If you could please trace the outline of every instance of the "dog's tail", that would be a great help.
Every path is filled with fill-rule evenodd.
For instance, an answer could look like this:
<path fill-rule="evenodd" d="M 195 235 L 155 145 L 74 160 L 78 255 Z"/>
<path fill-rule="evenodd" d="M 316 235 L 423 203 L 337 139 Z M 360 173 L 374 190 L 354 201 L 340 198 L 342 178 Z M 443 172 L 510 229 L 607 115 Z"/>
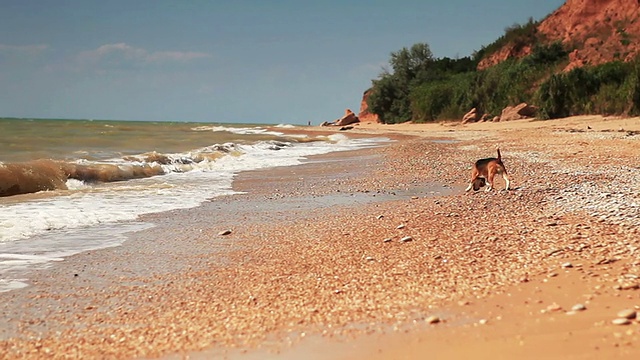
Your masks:
<path fill-rule="evenodd" d="M 497 160 L 500 161 L 501 161 L 501 155 L 500 150 L 501 149 L 497 148 Z"/>

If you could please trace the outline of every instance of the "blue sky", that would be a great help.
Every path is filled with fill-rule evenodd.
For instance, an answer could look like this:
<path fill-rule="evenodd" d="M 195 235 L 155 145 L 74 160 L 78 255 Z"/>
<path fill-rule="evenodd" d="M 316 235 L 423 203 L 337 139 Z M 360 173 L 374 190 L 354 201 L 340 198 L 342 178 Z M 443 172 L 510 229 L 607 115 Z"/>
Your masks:
<path fill-rule="evenodd" d="M 436 57 L 465 57 L 496 39 L 511 25 L 545 17 L 565 2 L 560 0 L 447 0 L 397 1 L 215 0 L 125 0 L 0 0 L 0 117 L 230 122 L 317 124 L 339 118 L 347 107 L 358 113 L 362 94 L 388 64 L 390 53 L 417 43 L 427 43 Z"/>

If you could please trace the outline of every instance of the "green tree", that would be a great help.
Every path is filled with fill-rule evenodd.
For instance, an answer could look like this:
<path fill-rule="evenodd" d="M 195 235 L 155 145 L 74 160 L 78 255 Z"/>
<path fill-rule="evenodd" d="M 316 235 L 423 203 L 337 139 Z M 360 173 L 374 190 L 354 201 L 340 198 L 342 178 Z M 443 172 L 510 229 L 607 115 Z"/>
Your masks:
<path fill-rule="evenodd" d="M 427 71 L 430 65 L 434 61 L 433 55 L 427 43 L 418 43 L 409 48 L 404 48 L 397 52 L 391 52 L 390 63 L 393 73 L 383 72 L 377 80 L 374 80 L 370 95 L 367 101 L 370 111 L 378 115 L 381 120 L 385 123 L 397 123 L 407 121 L 412 118 L 410 96 L 412 86 L 415 86 L 417 76 Z"/>
<path fill-rule="evenodd" d="M 422 72 L 428 71 L 429 67 L 434 61 L 433 55 L 428 44 L 424 43 L 418 43 L 413 45 L 410 49 L 406 48 L 406 47 L 397 52 L 392 52 L 391 55 L 390 64 L 393 70 L 393 74 L 400 80 L 409 84 Z"/>
<path fill-rule="evenodd" d="M 541 35 L 537 33 L 537 23 L 530 20 L 525 26 L 515 25 L 505 30 L 505 35 L 489 47 L 484 48 L 473 56 L 460 59 L 443 58 L 435 59 L 428 45 L 423 43 L 391 53 L 389 64 L 392 70 L 383 72 L 378 79 L 373 80 L 368 99 L 369 110 L 377 115 L 385 123 L 396 123 L 411 120 L 418 122 L 434 121 L 440 119 L 460 119 L 470 108 L 477 108 L 478 112 L 490 115 L 497 115 L 507 106 L 525 102 L 539 106 L 538 118 L 546 119 L 593 113 L 640 115 L 640 58 L 630 62 L 615 61 L 595 66 L 584 66 L 565 72 L 569 59 L 568 55 L 572 49 L 559 42 L 545 44 Z M 478 60 L 505 44 L 518 47 L 532 46 L 531 54 L 521 59 L 511 58 L 483 70 L 477 70 Z"/>
<path fill-rule="evenodd" d="M 399 123 L 407 120 L 411 118 L 410 104 L 407 95 L 403 92 L 404 86 L 400 85 L 398 79 L 391 75 L 386 75 L 374 81 L 367 101 L 370 112 L 377 114 L 380 120 L 384 123 Z"/>

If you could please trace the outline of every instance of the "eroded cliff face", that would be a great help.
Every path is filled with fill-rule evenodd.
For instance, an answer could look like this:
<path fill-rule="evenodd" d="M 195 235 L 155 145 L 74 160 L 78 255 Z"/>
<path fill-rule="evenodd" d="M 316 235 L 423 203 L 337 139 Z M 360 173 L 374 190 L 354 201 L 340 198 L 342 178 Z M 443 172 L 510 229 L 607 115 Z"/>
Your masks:
<path fill-rule="evenodd" d="M 508 44 L 498 51 L 482 59 L 477 66 L 478 70 L 482 70 L 498 64 L 510 58 L 520 58 L 531 54 L 532 48 L 531 46 L 517 46 L 513 44 Z"/>
<path fill-rule="evenodd" d="M 567 0 L 564 4 L 540 23 L 537 30 L 545 38 L 544 43 L 560 41 L 569 49 L 574 49 L 570 55 L 570 63 L 565 70 L 589 64 L 594 65 L 615 60 L 627 61 L 635 57 L 640 51 L 640 0 Z M 494 65 L 511 57 L 522 57 L 531 53 L 531 47 L 516 48 L 515 44 L 508 44 L 499 51 L 482 60 L 478 66 L 480 70 Z"/>
<path fill-rule="evenodd" d="M 629 61 L 640 54 L 640 0 L 567 0 L 564 4 L 542 21 L 537 28 L 537 32 L 544 44 L 560 41 L 571 51 L 569 55 L 569 64 L 563 69 L 567 71 L 585 65 L 596 65 L 616 60 Z M 478 65 L 478 69 L 482 70 L 495 65 L 510 58 L 521 58 L 532 53 L 532 45 L 509 43 L 496 52 L 484 58 Z M 379 121 L 377 116 L 368 112 L 366 101 L 369 92 L 365 92 L 362 101 L 359 116 L 361 121 Z"/>
<path fill-rule="evenodd" d="M 368 107 L 367 100 L 369 93 L 370 90 L 368 90 L 364 92 L 363 97 L 358 115 L 357 115 L 361 122 L 375 122 L 379 123 L 380 121 L 378 115 L 371 113 L 368 111 Z"/>

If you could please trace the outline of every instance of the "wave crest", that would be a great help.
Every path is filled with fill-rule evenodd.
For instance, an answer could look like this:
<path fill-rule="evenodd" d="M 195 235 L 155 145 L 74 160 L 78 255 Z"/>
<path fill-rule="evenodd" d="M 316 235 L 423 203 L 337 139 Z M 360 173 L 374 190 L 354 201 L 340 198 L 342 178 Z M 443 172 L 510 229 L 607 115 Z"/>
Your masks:
<path fill-rule="evenodd" d="M 67 172 L 65 170 L 63 164 L 52 160 L 35 160 L 27 162 L 19 163 L 0 164 L 0 196 L 7 196 L 51 190 L 66 189 Z"/>

